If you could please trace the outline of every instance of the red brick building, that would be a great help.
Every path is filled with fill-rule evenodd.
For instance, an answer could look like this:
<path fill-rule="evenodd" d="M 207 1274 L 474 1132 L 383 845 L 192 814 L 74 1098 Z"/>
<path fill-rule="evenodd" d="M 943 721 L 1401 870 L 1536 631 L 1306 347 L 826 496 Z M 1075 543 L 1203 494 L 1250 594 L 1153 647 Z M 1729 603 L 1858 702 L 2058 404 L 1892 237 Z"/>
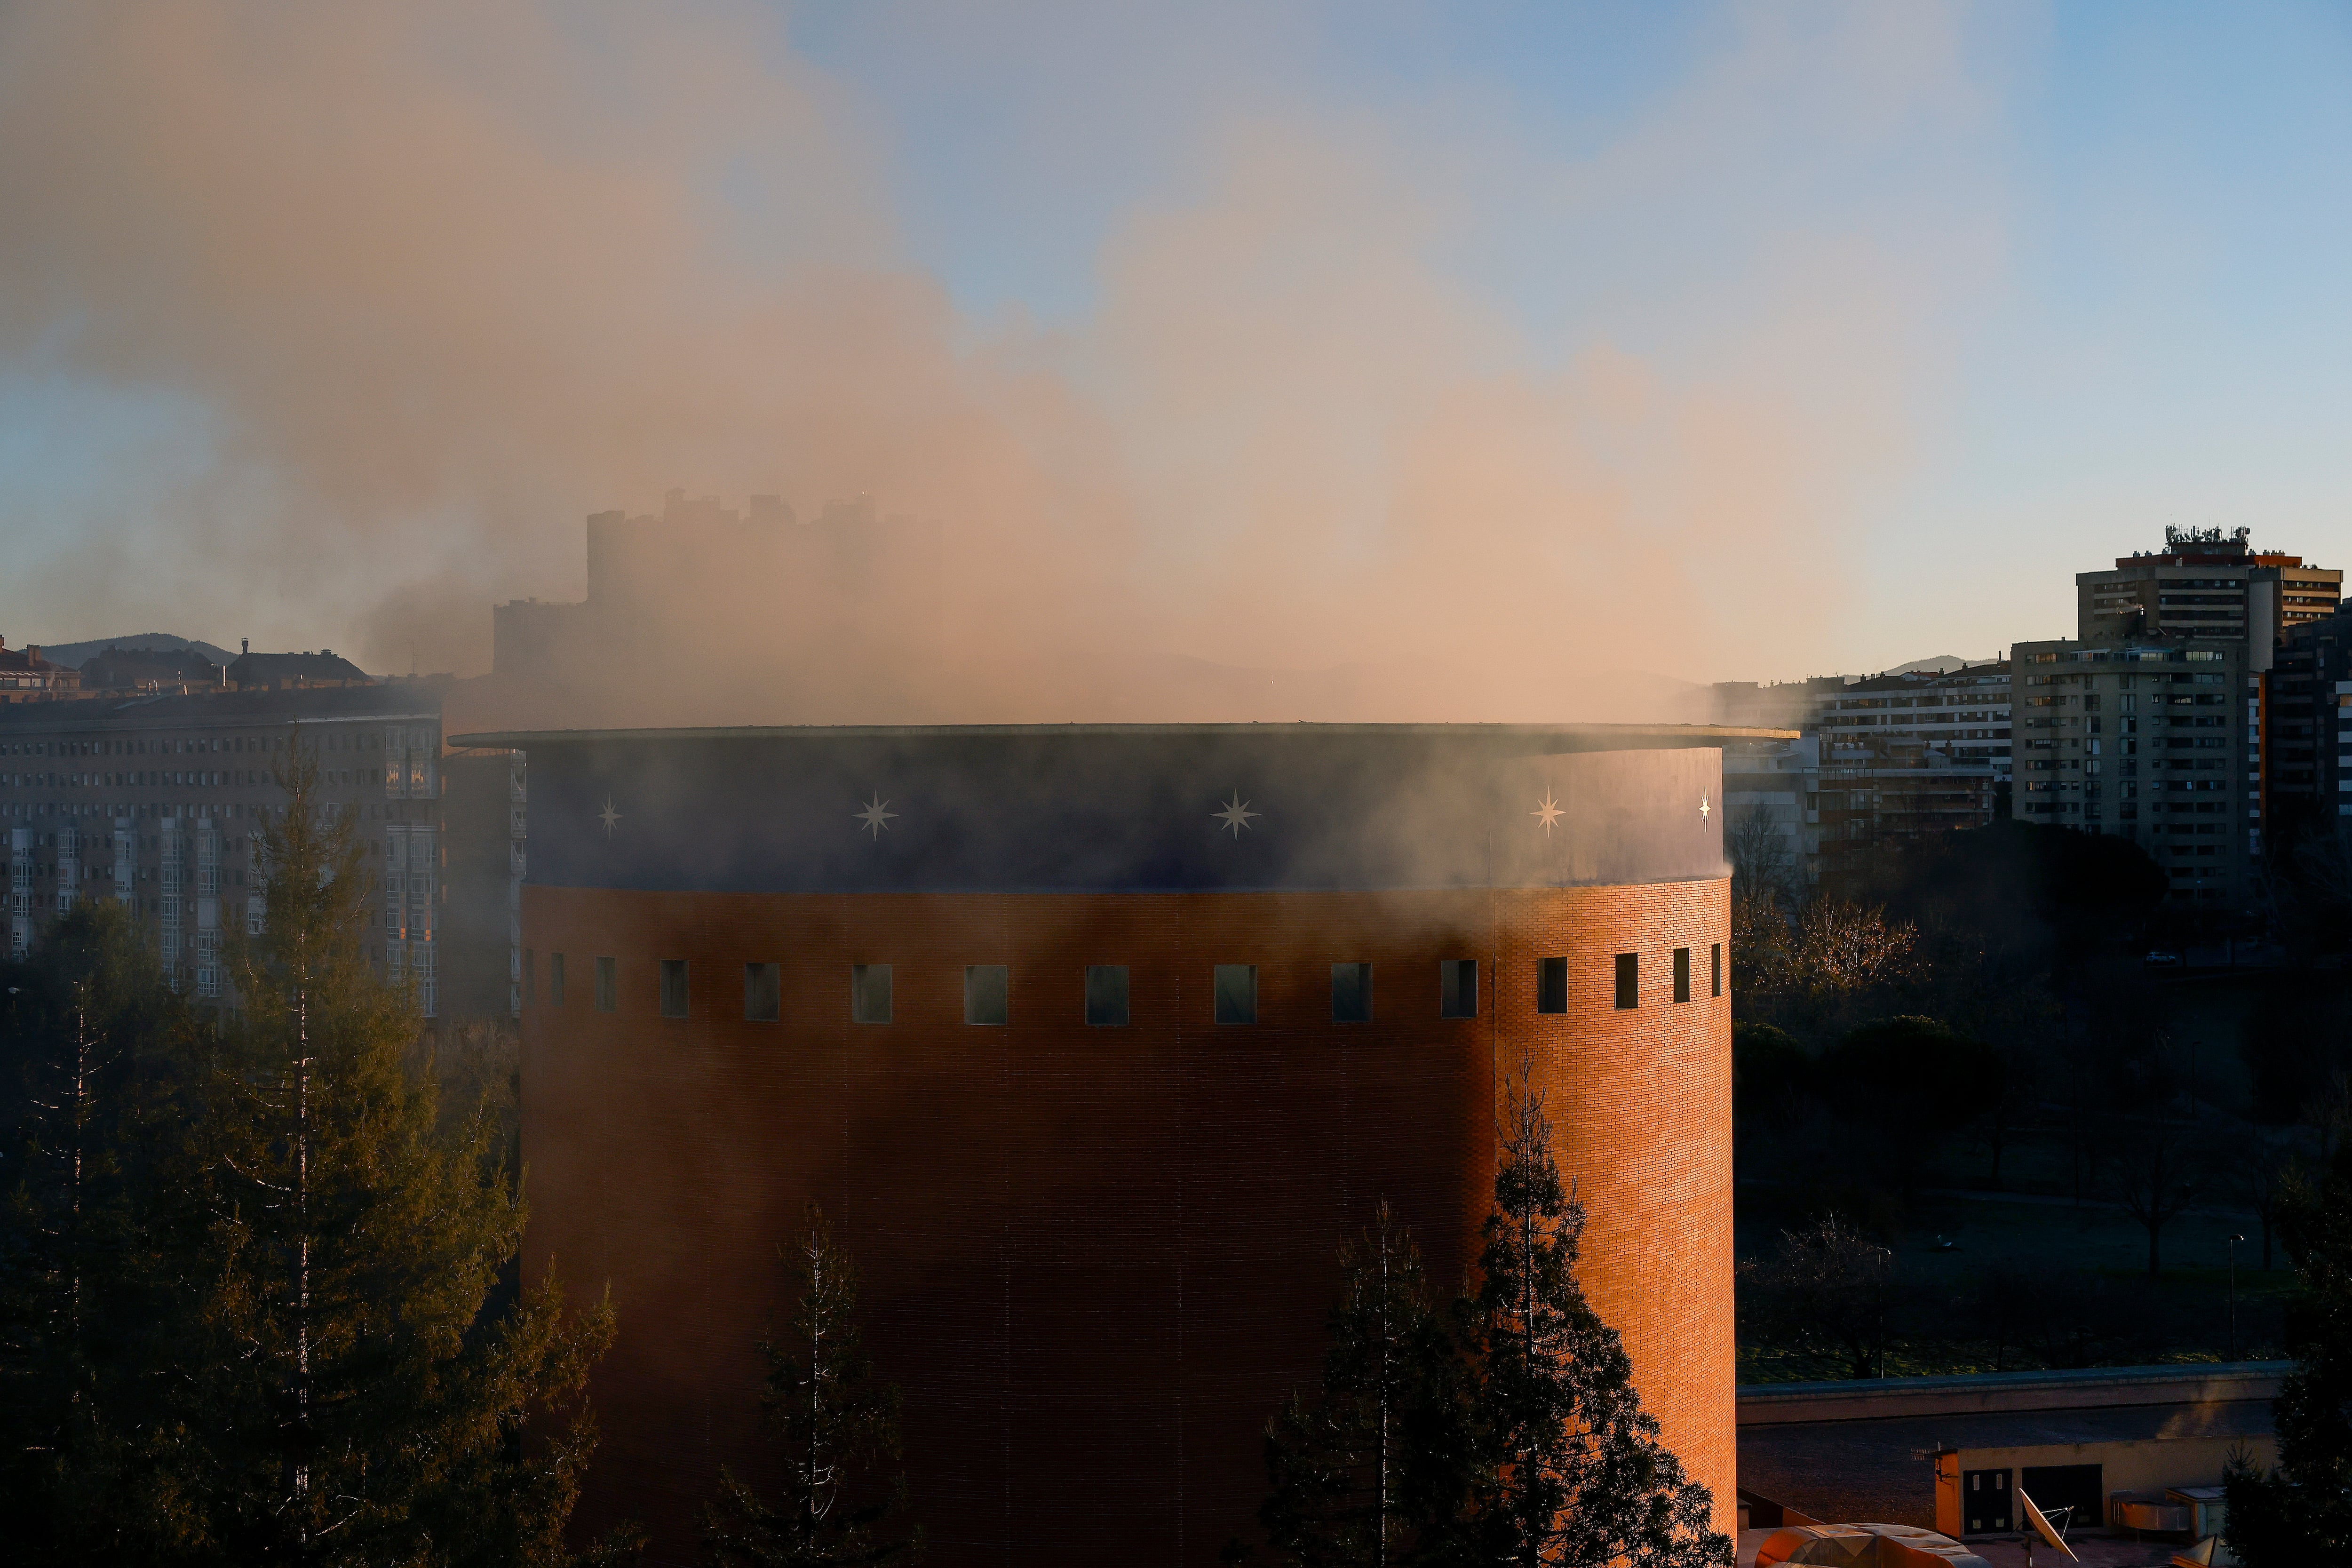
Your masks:
<path fill-rule="evenodd" d="M 1212 1563 L 1229 1537 L 1254 1538 L 1265 1417 L 1317 1374 L 1339 1246 L 1385 1201 L 1412 1226 L 1441 1285 L 1462 1279 L 1491 1190 L 1498 1096 L 1523 1059 L 1549 1098 L 1561 1166 L 1589 1206 L 1584 1285 L 1626 1341 L 1643 1397 L 1727 1524 L 1734 1503 L 1730 1086 L 1718 731 L 1547 727 L 1240 726 L 594 733 L 469 737 L 529 752 L 531 867 L 524 889 L 524 1142 L 532 1208 L 526 1275 L 554 1260 L 575 1293 L 613 1292 L 622 1334 L 593 1385 L 604 1443 L 588 1481 L 584 1528 L 634 1515 L 656 1531 L 656 1562 L 692 1561 L 691 1519 L 723 1461 L 757 1474 L 758 1339 L 787 1309 L 778 1245 L 812 1197 L 861 1268 L 870 1349 L 904 1394 L 907 1464 L 935 1563 Z"/>

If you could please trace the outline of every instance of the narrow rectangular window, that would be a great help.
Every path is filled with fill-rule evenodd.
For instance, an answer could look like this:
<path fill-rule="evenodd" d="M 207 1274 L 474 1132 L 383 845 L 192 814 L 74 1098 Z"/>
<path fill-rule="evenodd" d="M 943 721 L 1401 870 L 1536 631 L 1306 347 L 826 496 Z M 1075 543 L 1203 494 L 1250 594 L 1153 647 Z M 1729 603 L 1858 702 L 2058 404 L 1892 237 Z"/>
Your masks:
<path fill-rule="evenodd" d="M 880 1025 L 891 1022 L 891 966 L 885 964 L 861 964 L 852 966 L 852 994 L 853 1022 L 863 1025 Z"/>
<path fill-rule="evenodd" d="M 551 952 L 549 1005 L 560 1007 L 564 1004 L 565 982 L 565 955 L 561 952 Z"/>
<path fill-rule="evenodd" d="M 1003 1026 L 1009 1021 L 1009 967 L 1004 965 L 966 965 L 964 971 L 964 1023 L 976 1026 Z"/>
<path fill-rule="evenodd" d="M 1722 943 L 1711 944 L 1710 953 L 1711 986 L 1711 996 L 1719 997 L 1723 994 L 1723 955 Z"/>
<path fill-rule="evenodd" d="M 1620 1009 L 1636 1008 L 1639 1005 L 1639 953 L 1627 952 L 1615 955 L 1615 1006 Z"/>
<path fill-rule="evenodd" d="M 1372 1019 L 1372 965 L 1368 963 L 1334 963 L 1331 967 L 1331 1020 L 1336 1023 L 1370 1023 Z"/>
<path fill-rule="evenodd" d="M 1441 961 L 1441 1016 L 1449 1018 L 1469 1018 L 1477 1016 L 1477 960 Z"/>
<path fill-rule="evenodd" d="M 614 957 L 600 956 L 594 959 L 594 1006 L 599 1011 L 611 1013 L 617 1011 L 617 961 Z"/>
<path fill-rule="evenodd" d="M 780 1015 L 780 964 L 773 963 L 747 963 L 744 967 L 744 1018 L 749 1021 L 778 1021 Z"/>
<path fill-rule="evenodd" d="M 1129 971 L 1125 965 L 1091 965 L 1087 968 L 1085 982 L 1086 1022 L 1092 1026 L 1124 1027 L 1129 1023 Z"/>
<path fill-rule="evenodd" d="M 685 960 L 660 960 L 659 965 L 660 1004 L 661 1016 L 683 1019 L 688 1014 L 688 965 Z"/>
<path fill-rule="evenodd" d="M 1568 960 L 1564 957 L 1546 957 L 1539 961 L 1537 1011 L 1545 1014 L 1565 1014 L 1568 1009 Z"/>
<path fill-rule="evenodd" d="M 522 997 L 525 1005 L 536 1006 L 538 1001 L 536 990 L 535 960 L 535 950 L 525 948 L 522 953 Z"/>
<path fill-rule="evenodd" d="M 1256 1022 L 1257 993 L 1257 970 L 1255 965 L 1219 964 L 1213 970 L 1213 1018 L 1218 1025 L 1248 1025 Z"/>
<path fill-rule="evenodd" d="M 1691 994 L 1691 950 L 1686 947 L 1673 949 L 1673 1001 L 1677 1004 L 1688 1003 Z"/>

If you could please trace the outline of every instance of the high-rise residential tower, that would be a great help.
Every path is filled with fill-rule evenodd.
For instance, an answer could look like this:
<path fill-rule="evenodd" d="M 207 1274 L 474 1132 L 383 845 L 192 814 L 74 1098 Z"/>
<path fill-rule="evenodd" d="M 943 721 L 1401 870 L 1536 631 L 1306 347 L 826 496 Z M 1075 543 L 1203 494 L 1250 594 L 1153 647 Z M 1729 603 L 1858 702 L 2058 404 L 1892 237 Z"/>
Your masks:
<path fill-rule="evenodd" d="M 2248 531 L 2166 529 L 2164 549 L 2119 558 L 2113 568 L 2077 574 L 2077 637 L 2017 645 L 2012 654 L 2015 812 L 2020 818 L 2123 835 L 2142 843 L 2167 872 L 2176 896 L 2205 908 L 2245 909 L 2262 869 L 2281 798 L 2316 789 L 2311 758 L 2318 682 L 2294 658 L 2308 628 L 2336 613 L 2344 574 L 2286 552 L 2254 549 Z"/>

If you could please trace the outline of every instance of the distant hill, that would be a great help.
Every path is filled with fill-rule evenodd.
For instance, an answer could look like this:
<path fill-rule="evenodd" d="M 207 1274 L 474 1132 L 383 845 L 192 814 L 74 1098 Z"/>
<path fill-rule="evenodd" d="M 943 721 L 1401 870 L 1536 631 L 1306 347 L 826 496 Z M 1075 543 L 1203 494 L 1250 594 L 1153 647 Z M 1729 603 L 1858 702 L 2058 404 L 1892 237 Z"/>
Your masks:
<path fill-rule="evenodd" d="M 193 648 L 218 666 L 226 666 L 238 656 L 206 642 L 169 634 L 150 633 L 61 644 L 40 644 L 43 657 L 62 665 L 76 668 L 110 646 L 129 651 L 172 651 Z"/>
<path fill-rule="evenodd" d="M 1906 673 L 1924 672 L 1945 673 L 1969 664 L 1982 664 L 1990 660 L 1963 658 L 1958 656 L 1943 655 L 1915 660 L 1894 667 L 1885 673 Z"/>

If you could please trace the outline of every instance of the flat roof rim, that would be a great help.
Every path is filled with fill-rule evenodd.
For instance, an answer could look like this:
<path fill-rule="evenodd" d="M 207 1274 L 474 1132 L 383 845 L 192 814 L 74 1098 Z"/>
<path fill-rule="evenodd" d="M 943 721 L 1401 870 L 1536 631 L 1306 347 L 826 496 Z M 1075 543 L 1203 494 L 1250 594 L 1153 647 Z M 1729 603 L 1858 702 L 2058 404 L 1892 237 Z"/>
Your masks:
<path fill-rule="evenodd" d="M 1268 734 L 1378 735 L 1618 736 L 1657 735 L 1731 740 L 1795 740 L 1802 733 L 1796 730 L 1684 723 L 1301 722 L 942 724 L 939 725 L 817 725 L 646 728 L 473 731 L 446 737 L 453 747 L 527 748 L 530 743 L 556 744 L 621 741 L 791 738 L 992 737 L 1091 735 L 1127 736 Z"/>

